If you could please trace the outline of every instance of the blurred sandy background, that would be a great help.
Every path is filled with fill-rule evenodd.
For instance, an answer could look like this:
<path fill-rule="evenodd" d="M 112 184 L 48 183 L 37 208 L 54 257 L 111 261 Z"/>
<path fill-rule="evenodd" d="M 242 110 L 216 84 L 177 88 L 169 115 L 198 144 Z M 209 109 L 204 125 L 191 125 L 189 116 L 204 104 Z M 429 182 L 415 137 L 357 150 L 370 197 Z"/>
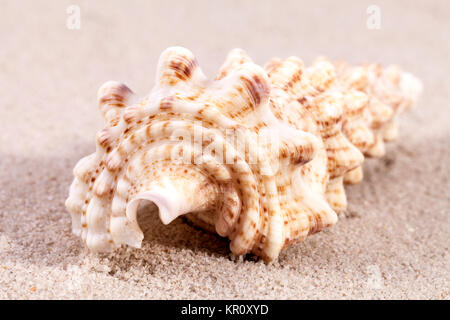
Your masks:
<path fill-rule="evenodd" d="M 272 298 L 276 299 L 327 298 L 450 298 L 450 222 L 450 118 L 448 74 L 450 63 L 450 6 L 448 1 L 134 1 L 0 1 L 0 262 L 0 298 L 146 298 L 151 299 L 184 298 Z M 423 79 L 425 91 L 419 106 L 402 117 L 400 141 L 389 145 L 386 159 L 366 162 L 364 184 L 348 188 L 349 206 L 347 213 L 336 226 L 286 250 L 274 265 L 251 261 L 234 262 L 230 259 L 227 242 L 177 221 L 165 227 L 152 215 L 142 222 L 146 233 L 142 250 L 123 248 L 110 255 L 89 254 L 78 239 L 71 235 L 70 217 L 64 207 L 75 161 L 94 150 L 94 136 L 102 125 L 96 105 L 96 90 L 107 80 L 120 80 L 142 96 L 152 88 L 158 56 L 167 46 L 182 45 L 193 51 L 206 74 L 212 77 L 231 48 L 242 47 L 260 65 L 272 57 L 298 55 L 308 64 L 318 55 L 324 54 L 333 59 L 342 58 L 354 63 L 369 61 L 398 64 Z M 381 8 L 381 30 L 368 30 L 366 8 L 373 3 Z M 81 12 L 81 30 L 68 30 L 66 8 L 71 4 L 79 5 Z"/>

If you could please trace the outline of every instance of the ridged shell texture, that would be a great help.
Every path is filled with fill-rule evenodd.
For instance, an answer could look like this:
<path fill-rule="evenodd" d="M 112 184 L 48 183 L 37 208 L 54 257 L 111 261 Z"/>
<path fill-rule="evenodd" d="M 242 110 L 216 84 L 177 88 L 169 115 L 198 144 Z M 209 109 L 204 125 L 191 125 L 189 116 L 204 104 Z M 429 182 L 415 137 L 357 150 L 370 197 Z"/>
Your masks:
<path fill-rule="evenodd" d="M 146 97 L 140 98 L 125 85 L 111 80 L 98 90 L 98 104 L 106 126 L 96 136 L 96 152 L 80 160 L 74 169 L 74 178 L 66 206 L 72 217 L 72 230 L 94 251 L 109 251 L 123 244 L 139 248 L 144 237 L 136 219 L 140 201 L 148 201 L 156 205 L 162 222 L 166 224 L 183 215 L 194 223 L 229 239 L 231 251 L 237 255 L 252 253 L 268 261 L 276 259 L 282 249 L 336 223 L 337 212 L 345 210 L 347 205 L 344 183 L 361 183 L 363 157 L 382 157 L 385 152 L 384 142 L 394 140 L 398 133 L 397 115 L 415 104 L 422 90 L 421 81 L 394 65 L 384 68 L 375 64 L 350 66 L 343 62 L 332 63 L 322 56 L 307 68 L 298 57 L 270 60 L 263 68 L 253 63 L 246 53 L 239 49 L 232 50 L 214 79 L 208 81 L 190 50 L 174 46 L 164 51 L 159 60 L 155 87 Z"/>

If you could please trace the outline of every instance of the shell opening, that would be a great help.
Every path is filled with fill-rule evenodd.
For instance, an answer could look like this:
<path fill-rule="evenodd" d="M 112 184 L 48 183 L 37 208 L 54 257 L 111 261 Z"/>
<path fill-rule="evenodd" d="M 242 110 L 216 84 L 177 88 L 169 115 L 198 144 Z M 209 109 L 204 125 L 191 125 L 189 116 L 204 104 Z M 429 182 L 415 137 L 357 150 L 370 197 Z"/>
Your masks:
<path fill-rule="evenodd" d="M 176 175 L 161 177 L 152 181 L 135 195 L 128 203 L 126 207 L 126 216 L 131 223 L 138 225 L 137 220 L 138 209 L 141 202 L 149 202 L 155 205 L 158 210 L 159 217 L 163 224 L 167 225 L 180 216 L 195 211 L 204 211 L 212 208 L 217 200 L 219 191 L 217 186 L 209 180 L 207 176 L 199 174 L 194 178 L 187 174 L 181 177 Z"/>
<path fill-rule="evenodd" d="M 179 195 L 175 195 L 171 192 L 172 190 L 157 188 L 150 191 L 141 193 L 128 203 L 126 210 L 126 214 L 129 220 L 133 221 L 137 221 L 137 213 L 139 205 L 143 199 L 151 202 L 158 208 L 159 216 L 160 220 L 166 225 L 170 223 L 178 217 L 189 212 L 190 211 L 185 212 L 183 209 L 182 200 Z"/>

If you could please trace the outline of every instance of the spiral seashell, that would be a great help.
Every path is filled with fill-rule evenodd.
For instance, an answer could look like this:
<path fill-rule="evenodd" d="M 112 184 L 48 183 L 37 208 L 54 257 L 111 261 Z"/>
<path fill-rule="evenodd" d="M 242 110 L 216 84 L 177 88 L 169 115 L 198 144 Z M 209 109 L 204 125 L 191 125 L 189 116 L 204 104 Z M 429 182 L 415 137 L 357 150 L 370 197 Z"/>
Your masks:
<path fill-rule="evenodd" d="M 382 117 L 371 111 L 371 101 L 391 101 L 396 93 L 415 101 L 417 84 L 411 76 L 401 74 L 399 81 L 395 70 L 388 69 L 382 79 L 367 77 L 364 84 L 357 85 L 355 69 L 336 68 L 326 59 L 320 59 L 307 69 L 299 58 L 273 59 L 262 68 L 253 63 L 242 49 L 232 50 L 214 79 L 208 81 L 190 50 L 173 46 L 161 54 L 158 64 L 155 86 L 146 97 L 140 98 L 122 83 L 109 81 L 98 90 L 98 105 L 106 126 L 96 135 L 96 152 L 78 161 L 73 171 L 74 176 L 66 206 L 72 217 L 72 229 L 92 251 L 109 251 L 123 244 L 140 248 L 144 236 L 137 222 L 137 214 L 141 201 L 155 204 L 162 223 L 167 224 L 182 215 L 196 224 L 229 239 L 231 251 L 236 255 L 255 254 L 267 261 L 273 261 L 285 247 L 336 223 L 338 211 L 346 209 L 346 198 L 343 184 L 344 176 L 361 167 L 364 158 L 361 152 L 370 153 L 375 144 L 375 137 L 388 135 L 387 130 L 376 126 Z M 410 106 L 404 100 L 395 110 L 405 109 Z M 363 68 L 363 73 L 366 77 L 371 68 Z M 386 86 L 393 92 L 382 91 Z"/>

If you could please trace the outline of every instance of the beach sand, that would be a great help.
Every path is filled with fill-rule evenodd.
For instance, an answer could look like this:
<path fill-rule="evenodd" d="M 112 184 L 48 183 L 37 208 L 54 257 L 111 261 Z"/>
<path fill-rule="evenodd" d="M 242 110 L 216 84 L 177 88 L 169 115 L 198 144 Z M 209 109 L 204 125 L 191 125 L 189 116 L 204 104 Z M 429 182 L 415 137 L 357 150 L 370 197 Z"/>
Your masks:
<path fill-rule="evenodd" d="M 260 299 L 391 299 L 449 299 L 450 295 L 450 214 L 450 88 L 447 77 L 450 69 L 450 4 L 445 1 L 376 1 L 381 10 L 381 29 L 372 31 L 366 27 L 368 1 L 314 1 L 306 5 L 296 1 L 269 2 L 265 1 L 176 1 L 170 2 L 116 1 L 2 1 L 0 13 L 0 84 L 0 299 L 132 299 L 186 299 Z M 379 160 L 367 160 L 364 165 L 365 182 L 347 188 L 349 207 L 335 226 L 285 250 L 277 262 L 270 264 L 254 260 L 233 261 L 225 240 L 177 220 L 166 227 L 153 215 L 142 216 L 140 222 L 146 233 L 142 249 L 122 248 L 111 254 L 90 254 L 71 232 L 71 219 L 64 206 L 72 176 L 72 169 L 79 158 L 95 151 L 94 134 L 103 126 L 96 104 L 96 90 L 107 80 L 122 81 L 140 95 L 145 95 L 153 86 L 157 59 L 164 48 L 179 44 L 193 51 L 206 74 L 212 77 L 231 49 L 241 46 L 260 65 L 272 57 L 299 56 L 309 65 L 316 56 L 323 54 L 332 59 L 345 59 L 352 63 L 368 62 L 397 63 L 423 80 L 425 90 L 418 106 L 402 116 L 399 141 L 388 144 L 387 156 Z M 67 7 L 76 3 L 81 9 L 81 29 L 72 31 L 66 27 Z"/>

